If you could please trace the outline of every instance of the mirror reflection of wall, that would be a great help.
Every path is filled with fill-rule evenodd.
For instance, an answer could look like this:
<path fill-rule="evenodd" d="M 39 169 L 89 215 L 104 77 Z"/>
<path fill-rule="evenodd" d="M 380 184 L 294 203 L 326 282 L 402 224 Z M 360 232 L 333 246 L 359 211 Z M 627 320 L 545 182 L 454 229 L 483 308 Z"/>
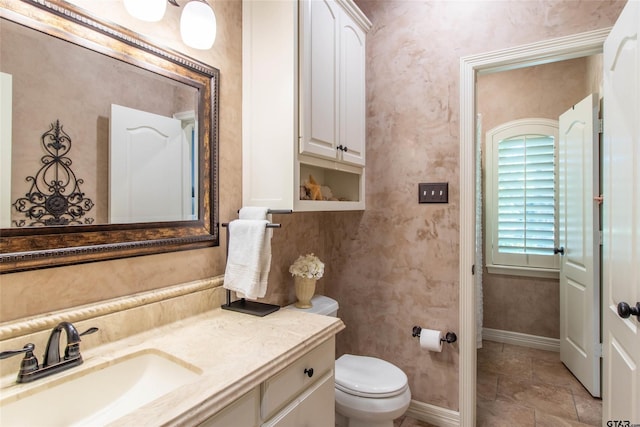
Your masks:
<path fill-rule="evenodd" d="M 482 138 L 491 129 L 503 123 L 524 118 L 537 117 L 557 120 L 560 114 L 592 92 L 598 92 L 601 80 L 601 54 L 502 72 L 479 75 L 477 88 L 477 112 L 482 115 Z M 490 274 L 485 270 L 483 276 L 483 327 L 493 330 L 514 332 L 550 338 L 559 338 L 559 279 L 547 278 Z M 486 164 L 483 158 L 483 170 Z M 483 145 L 483 153 L 487 152 Z"/>
<path fill-rule="evenodd" d="M 92 214 L 96 224 L 108 223 L 109 142 L 110 108 L 113 103 L 169 117 L 184 111 L 197 111 L 197 89 L 164 77 L 8 21 L 4 19 L 0 27 L 1 45 L 1 71 L 13 75 L 11 179 L 11 202 L 29 192 L 29 184 L 24 178 L 34 175 L 42 165 L 41 159 L 44 154 L 40 142 L 42 134 L 48 130 L 51 123 L 60 120 L 71 139 L 73 148 L 70 154 L 77 177 L 83 179 L 82 190 L 95 204 Z M 19 219 L 13 209 L 12 220 Z"/>
<path fill-rule="evenodd" d="M 10 227 L 11 221 L 11 151 L 12 95 L 12 76 L 6 73 L 0 72 L 0 228 Z"/>

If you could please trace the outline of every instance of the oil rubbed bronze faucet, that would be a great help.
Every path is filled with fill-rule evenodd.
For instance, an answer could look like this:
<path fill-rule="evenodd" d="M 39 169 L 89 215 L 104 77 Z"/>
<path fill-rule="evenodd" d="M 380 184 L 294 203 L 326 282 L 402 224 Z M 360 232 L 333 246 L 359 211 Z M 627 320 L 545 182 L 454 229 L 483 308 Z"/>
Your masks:
<path fill-rule="evenodd" d="M 99 328 L 93 327 L 82 333 L 78 333 L 77 329 L 69 322 L 60 322 L 51 332 L 43 358 L 43 362 L 42 366 L 39 365 L 37 359 L 33 354 L 36 345 L 31 343 L 27 344 L 20 350 L 7 351 L 0 353 L 0 359 L 4 359 L 18 354 L 25 353 L 17 378 L 17 383 L 25 383 L 57 373 L 79 365 L 83 363 L 79 345 L 81 336 L 97 332 Z M 60 350 L 60 336 L 63 330 L 66 332 L 67 344 L 64 352 L 64 356 L 61 357 Z"/>

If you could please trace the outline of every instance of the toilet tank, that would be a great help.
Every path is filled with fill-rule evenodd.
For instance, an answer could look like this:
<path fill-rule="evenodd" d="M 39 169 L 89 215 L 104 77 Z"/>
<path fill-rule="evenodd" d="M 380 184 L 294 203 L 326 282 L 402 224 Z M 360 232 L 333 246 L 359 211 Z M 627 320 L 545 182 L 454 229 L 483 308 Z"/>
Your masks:
<path fill-rule="evenodd" d="M 337 317 L 337 313 L 339 306 L 336 300 L 322 295 L 314 295 L 311 300 L 312 307 L 307 309 L 296 308 L 293 304 L 285 307 L 288 309 L 292 309 L 297 310 L 303 312 L 308 312 L 333 317 Z"/>

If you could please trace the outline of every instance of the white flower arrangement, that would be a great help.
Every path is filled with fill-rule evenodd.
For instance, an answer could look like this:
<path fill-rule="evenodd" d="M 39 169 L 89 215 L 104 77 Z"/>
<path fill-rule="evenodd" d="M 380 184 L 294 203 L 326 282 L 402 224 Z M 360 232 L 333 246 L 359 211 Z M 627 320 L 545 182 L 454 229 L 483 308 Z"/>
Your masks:
<path fill-rule="evenodd" d="M 294 263 L 290 266 L 289 271 L 293 276 L 318 279 L 322 278 L 324 273 L 324 263 L 316 256 L 312 253 L 299 256 Z"/>

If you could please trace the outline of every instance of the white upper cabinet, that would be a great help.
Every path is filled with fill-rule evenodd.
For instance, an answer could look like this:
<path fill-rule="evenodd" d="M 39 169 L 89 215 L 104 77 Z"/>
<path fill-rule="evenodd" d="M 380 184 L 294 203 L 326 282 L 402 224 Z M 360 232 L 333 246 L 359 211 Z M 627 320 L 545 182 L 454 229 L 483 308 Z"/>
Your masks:
<path fill-rule="evenodd" d="M 302 89 L 300 93 L 301 115 L 300 142 L 300 153 L 323 157 L 362 166 L 365 164 L 365 106 L 366 102 L 365 83 L 365 29 L 369 29 L 367 21 L 359 23 L 349 14 L 354 11 L 344 7 L 349 5 L 330 0 L 303 0 L 301 14 L 301 78 Z"/>
<path fill-rule="evenodd" d="M 366 129 L 365 123 L 366 113 L 365 73 L 366 59 L 365 32 L 348 15 L 344 14 L 340 27 L 341 52 L 340 57 L 340 135 L 339 146 L 343 145 L 342 160 L 351 163 L 365 165 L 365 151 Z"/>
<path fill-rule="evenodd" d="M 363 210 L 365 206 L 365 126 L 366 104 L 365 81 L 365 35 L 372 24 L 351 0 L 244 0 L 243 9 L 243 205 L 307 211 Z M 322 186 L 322 200 L 310 200 L 310 185 L 305 191 L 305 182 Z"/>

